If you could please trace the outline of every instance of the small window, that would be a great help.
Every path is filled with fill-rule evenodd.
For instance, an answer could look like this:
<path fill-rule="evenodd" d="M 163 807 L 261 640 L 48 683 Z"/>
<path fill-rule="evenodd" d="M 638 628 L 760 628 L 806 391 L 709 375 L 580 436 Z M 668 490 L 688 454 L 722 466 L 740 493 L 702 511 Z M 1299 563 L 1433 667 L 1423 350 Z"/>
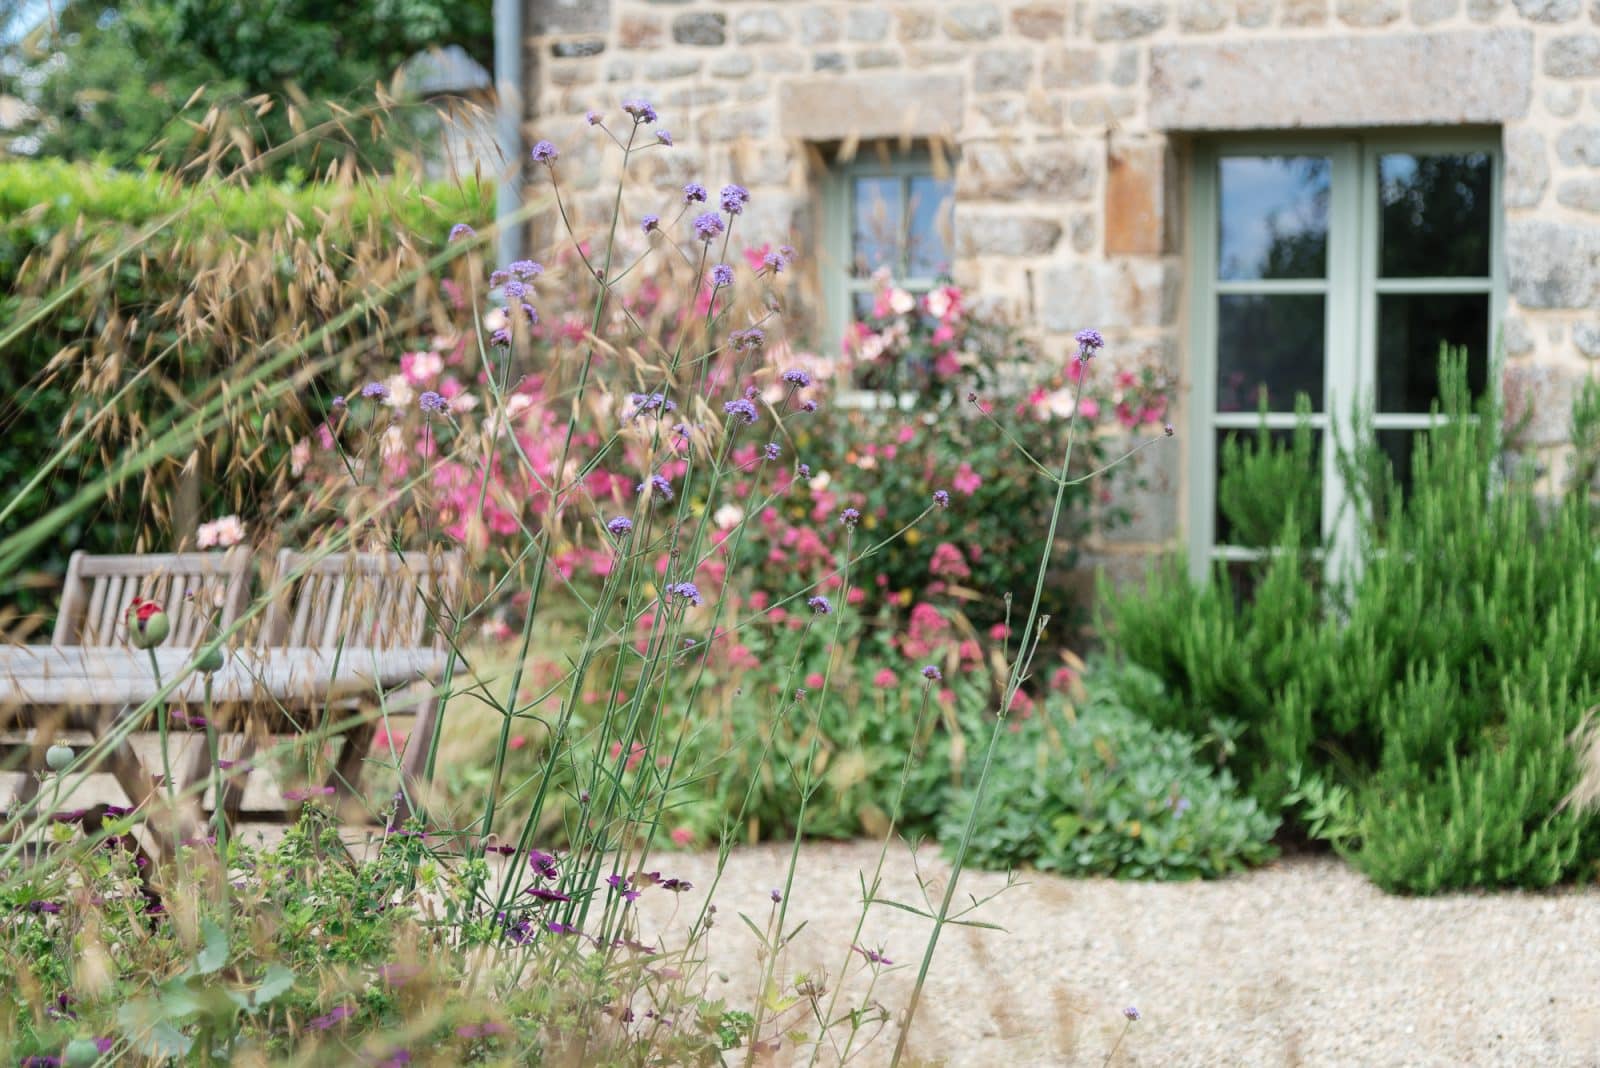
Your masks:
<path fill-rule="evenodd" d="M 830 170 L 824 190 L 825 246 L 821 259 L 827 320 L 824 324 L 825 339 L 837 352 L 852 322 L 870 310 L 882 276 L 886 274 L 899 287 L 918 297 L 948 277 L 951 265 L 951 226 L 955 187 L 947 166 L 939 166 L 927 151 L 897 152 L 878 146 L 862 146 L 852 160 L 836 162 Z"/>
<path fill-rule="evenodd" d="M 1254 434 L 1264 417 L 1276 438 L 1296 426 L 1296 396 L 1307 396 L 1317 458 L 1320 532 L 1337 554 L 1353 532 L 1328 433 L 1359 421 L 1370 428 L 1404 482 L 1412 433 L 1427 426 L 1439 392 L 1438 363 L 1441 344 L 1466 349 L 1469 386 L 1476 395 L 1489 388 L 1491 351 L 1499 308 L 1496 138 L 1383 135 L 1250 141 L 1204 145 L 1196 153 L 1194 221 L 1195 412 L 1191 547 L 1197 568 L 1214 558 L 1242 558 L 1260 550 L 1222 520 L 1215 491 L 1229 440 Z"/>

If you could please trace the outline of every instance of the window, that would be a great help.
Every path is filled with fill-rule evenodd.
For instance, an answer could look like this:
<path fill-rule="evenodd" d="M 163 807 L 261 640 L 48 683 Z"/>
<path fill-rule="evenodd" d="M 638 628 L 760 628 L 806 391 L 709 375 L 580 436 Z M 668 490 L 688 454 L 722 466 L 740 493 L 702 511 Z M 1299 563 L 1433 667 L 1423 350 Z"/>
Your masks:
<path fill-rule="evenodd" d="M 1500 306 L 1499 164 L 1495 137 L 1383 136 L 1217 143 L 1197 150 L 1193 186 L 1194 372 L 1192 402 L 1191 557 L 1198 572 L 1211 560 L 1250 558 L 1259 548 L 1231 544 L 1215 508 L 1218 464 L 1230 437 L 1256 434 L 1263 402 L 1272 433 L 1287 438 L 1296 423 L 1295 395 L 1309 396 L 1322 478 L 1312 497 L 1320 500 L 1321 533 L 1339 553 L 1352 545 L 1356 518 L 1346 507 L 1330 433 L 1336 427 L 1345 441 L 1351 416 L 1362 417 L 1402 478 L 1409 469 L 1412 433 L 1428 425 L 1441 343 L 1466 347 L 1469 383 L 1476 393 L 1490 387 L 1491 343 L 1496 339 Z"/>
<path fill-rule="evenodd" d="M 892 152 L 882 146 L 863 146 L 852 160 L 839 162 L 831 169 L 824 190 L 826 224 L 823 287 L 827 317 L 824 337 L 836 352 L 851 322 L 871 309 L 875 291 L 874 273 L 885 269 L 898 286 L 918 296 L 934 287 L 950 270 L 950 244 L 954 189 L 949 167 L 939 167 L 928 152 Z"/>

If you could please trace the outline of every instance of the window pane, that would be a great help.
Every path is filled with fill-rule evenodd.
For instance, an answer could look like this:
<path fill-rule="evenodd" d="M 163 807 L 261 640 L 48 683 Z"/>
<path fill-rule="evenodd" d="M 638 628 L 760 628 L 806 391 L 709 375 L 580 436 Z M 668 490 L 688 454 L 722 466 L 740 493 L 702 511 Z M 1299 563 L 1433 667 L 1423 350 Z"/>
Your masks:
<path fill-rule="evenodd" d="M 1325 297 L 1321 295 L 1251 295 L 1229 294 L 1218 297 L 1217 365 L 1217 410 L 1222 412 L 1255 411 L 1264 390 L 1268 410 L 1293 412 L 1296 393 L 1307 393 L 1314 411 L 1323 410 L 1324 324 Z"/>
<path fill-rule="evenodd" d="M 1481 396 L 1487 385 L 1489 316 L 1489 300 L 1487 294 L 1380 294 L 1377 381 L 1377 410 L 1384 412 L 1427 412 L 1439 393 L 1439 360 L 1441 343 L 1466 347 L 1468 384 L 1473 396 Z"/>
<path fill-rule="evenodd" d="M 901 244 L 904 222 L 901 179 L 892 177 L 861 177 L 853 180 L 854 228 L 852 243 L 852 273 L 857 277 L 866 277 L 880 267 L 886 267 L 896 275 L 901 273 L 903 263 Z"/>
<path fill-rule="evenodd" d="M 950 266 L 946 240 L 950 232 L 951 210 L 954 202 L 952 182 L 919 175 L 910 179 L 910 220 L 908 277 L 929 279 L 948 274 Z"/>
<path fill-rule="evenodd" d="M 1294 451 L 1295 429 L 1268 430 L 1270 450 L 1262 456 L 1259 429 L 1217 431 L 1217 494 L 1215 520 L 1216 544 L 1261 549 L 1276 544 L 1292 507 L 1303 547 L 1320 543 L 1322 503 L 1322 431 L 1312 431 L 1308 452 L 1298 456 Z"/>
<path fill-rule="evenodd" d="M 1379 158 L 1379 178 L 1381 203 L 1380 274 L 1386 277 L 1486 277 L 1489 273 L 1491 162 L 1487 153 L 1452 155 L 1388 154 Z"/>
<path fill-rule="evenodd" d="M 1330 176 L 1330 160 L 1320 157 L 1269 156 L 1265 157 L 1225 157 L 1220 162 L 1219 252 L 1218 278 L 1225 280 L 1325 278 Z"/>

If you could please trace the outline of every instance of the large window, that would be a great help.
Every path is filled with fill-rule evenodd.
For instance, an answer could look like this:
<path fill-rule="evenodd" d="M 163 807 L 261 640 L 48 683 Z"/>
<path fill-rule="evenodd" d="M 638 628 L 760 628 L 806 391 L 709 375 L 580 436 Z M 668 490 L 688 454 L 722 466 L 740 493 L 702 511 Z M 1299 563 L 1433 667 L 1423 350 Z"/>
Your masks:
<path fill-rule="evenodd" d="M 886 272 L 898 287 L 920 297 L 950 273 L 951 221 L 955 190 L 948 170 L 925 151 L 893 151 L 881 145 L 862 146 L 851 160 L 837 162 L 830 171 L 824 189 L 825 248 L 822 262 L 824 295 L 827 309 L 826 336 L 835 347 L 843 340 L 851 322 L 872 310 L 879 272 Z"/>
<path fill-rule="evenodd" d="M 1263 406 L 1274 434 L 1287 438 L 1296 424 L 1295 397 L 1309 397 L 1322 481 L 1309 495 L 1320 502 L 1320 531 L 1337 549 L 1353 536 L 1355 516 L 1345 503 L 1330 434 L 1336 426 L 1342 436 L 1358 414 L 1402 477 L 1409 469 L 1412 434 L 1429 423 L 1428 410 L 1438 393 L 1437 368 L 1441 342 L 1467 349 L 1469 383 L 1476 393 L 1488 388 L 1499 310 L 1499 168 L 1494 137 L 1447 140 L 1419 135 L 1232 142 L 1205 145 L 1195 154 L 1193 241 L 1195 371 L 1192 398 L 1191 551 L 1198 570 L 1209 560 L 1250 558 L 1260 547 L 1233 544 L 1215 505 L 1218 466 L 1231 437 L 1256 435 Z"/>

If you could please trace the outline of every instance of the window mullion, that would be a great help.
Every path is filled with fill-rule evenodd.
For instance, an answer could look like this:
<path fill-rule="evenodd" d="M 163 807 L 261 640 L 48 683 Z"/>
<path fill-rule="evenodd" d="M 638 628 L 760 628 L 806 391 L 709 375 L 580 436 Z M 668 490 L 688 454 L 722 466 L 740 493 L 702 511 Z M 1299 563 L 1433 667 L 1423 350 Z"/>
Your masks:
<path fill-rule="evenodd" d="M 1360 522 L 1349 506 L 1350 494 L 1341 477 L 1337 457 L 1338 443 L 1349 440 L 1371 392 L 1372 293 L 1367 281 L 1376 261 L 1367 203 L 1369 189 L 1364 154 L 1358 142 L 1346 142 L 1333 152 L 1329 233 L 1326 386 L 1325 410 L 1330 424 L 1323 441 L 1323 533 L 1330 547 L 1327 563 L 1329 579 L 1342 575 L 1355 558 Z"/>
<path fill-rule="evenodd" d="M 1218 211 L 1217 153 L 1209 147 L 1200 147 L 1194 154 L 1191 201 L 1196 207 L 1191 219 L 1189 277 L 1194 281 L 1190 336 L 1193 345 L 1185 431 L 1190 459 L 1190 469 L 1187 522 L 1191 578 L 1203 582 L 1209 574 L 1215 540 L 1216 448 L 1215 424 L 1217 359 L 1216 280 Z"/>

